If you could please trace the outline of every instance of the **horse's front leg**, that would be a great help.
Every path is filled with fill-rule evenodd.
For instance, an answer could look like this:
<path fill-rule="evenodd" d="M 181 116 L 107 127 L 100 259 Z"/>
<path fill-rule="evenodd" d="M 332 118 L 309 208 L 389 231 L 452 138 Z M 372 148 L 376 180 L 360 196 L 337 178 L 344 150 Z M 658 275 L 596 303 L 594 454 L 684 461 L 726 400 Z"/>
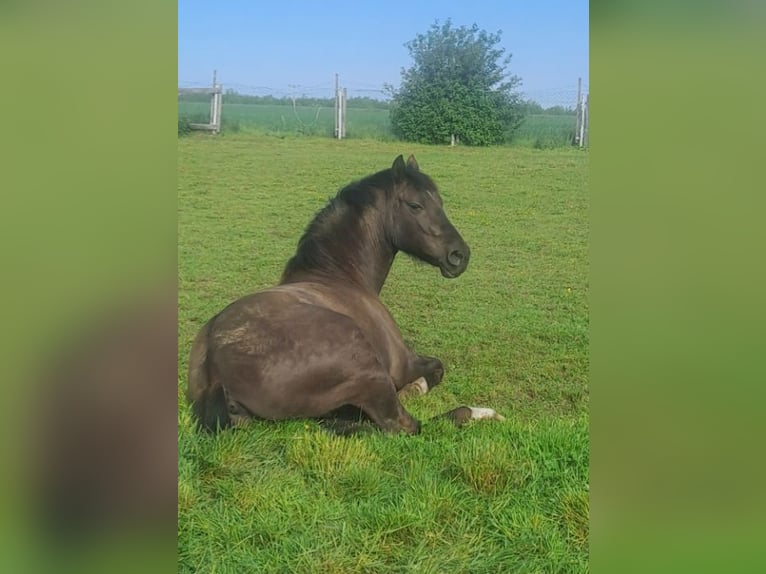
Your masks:
<path fill-rule="evenodd" d="M 439 359 L 431 357 L 413 354 L 409 362 L 409 366 L 404 376 L 399 383 L 398 391 L 407 394 L 411 393 L 424 394 L 440 383 L 444 375 L 444 368 L 442 363 Z"/>

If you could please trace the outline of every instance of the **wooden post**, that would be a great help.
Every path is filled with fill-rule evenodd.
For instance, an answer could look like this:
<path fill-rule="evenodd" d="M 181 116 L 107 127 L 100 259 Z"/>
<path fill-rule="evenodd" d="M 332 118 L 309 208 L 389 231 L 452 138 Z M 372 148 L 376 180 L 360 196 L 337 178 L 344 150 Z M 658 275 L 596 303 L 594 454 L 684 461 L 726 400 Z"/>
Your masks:
<path fill-rule="evenodd" d="M 588 134 L 589 112 L 589 94 L 586 94 L 583 106 L 582 122 L 580 134 L 580 138 L 579 142 L 581 147 L 587 146 L 588 142 Z"/>
<path fill-rule="evenodd" d="M 210 116 L 207 123 L 192 123 L 188 125 L 193 129 L 212 131 L 217 134 L 220 133 L 221 127 L 222 103 L 222 86 L 217 83 L 217 74 L 214 70 L 212 88 L 178 88 L 179 97 L 183 94 L 206 94 L 211 97 L 210 106 Z"/>
<path fill-rule="evenodd" d="M 212 89 L 210 105 L 210 121 L 212 132 L 216 133 L 215 123 L 216 113 L 216 107 L 217 103 L 215 95 L 215 88 L 217 76 L 217 70 L 214 70 L 213 75 Z"/>
<path fill-rule="evenodd" d="M 337 139 L 341 139 L 340 121 L 341 117 L 340 97 L 339 82 L 339 77 L 337 73 L 335 75 L 335 126 L 334 135 Z"/>
<path fill-rule="evenodd" d="M 213 100 L 215 105 L 215 115 L 211 119 L 211 123 L 213 123 L 213 129 L 215 133 L 220 133 L 221 129 L 221 119 L 222 97 L 222 90 L 220 85 L 216 84 L 215 83 L 214 88 Z"/>
<path fill-rule="evenodd" d="M 582 113 L 582 97 L 581 86 L 582 80 L 578 77 L 577 103 L 576 104 L 576 128 L 574 140 L 575 144 L 581 145 Z"/>
<path fill-rule="evenodd" d="M 341 138 L 346 138 L 347 107 L 347 88 L 342 88 L 341 108 L 342 112 L 341 113 L 342 120 L 341 125 Z"/>
<path fill-rule="evenodd" d="M 215 132 L 216 105 L 217 104 L 216 99 L 215 88 L 215 84 L 213 84 L 213 89 L 211 95 L 210 105 L 209 122 L 211 125 L 211 129 Z"/>

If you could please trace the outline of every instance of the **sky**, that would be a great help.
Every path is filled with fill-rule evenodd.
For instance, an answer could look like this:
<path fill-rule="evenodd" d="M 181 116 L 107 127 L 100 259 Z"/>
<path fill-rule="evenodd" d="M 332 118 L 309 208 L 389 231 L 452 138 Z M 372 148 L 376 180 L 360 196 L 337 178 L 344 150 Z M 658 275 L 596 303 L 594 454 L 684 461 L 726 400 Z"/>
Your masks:
<path fill-rule="evenodd" d="M 578 77 L 587 92 L 589 48 L 588 0 L 355 0 L 286 0 L 282 2 L 271 0 L 178 0 L 178 83 L 184 87 L 207 86 L 212 83 L 213 69 L 224 88 L 259 95 L 332 97 L 336 72 L 350 96 L 383 97 L 383 84 L 400 85 L 402 68 L 409 68 L 413 63 L 405 44 L 429 29 L 434 22 L 450 19 L 455 27 L 477 25 L 488 32 L 502 31 L 501 45 L 512 57 L 508 70 L 523 80 L 518 92 L 544 105 L 575 105 Z"/>

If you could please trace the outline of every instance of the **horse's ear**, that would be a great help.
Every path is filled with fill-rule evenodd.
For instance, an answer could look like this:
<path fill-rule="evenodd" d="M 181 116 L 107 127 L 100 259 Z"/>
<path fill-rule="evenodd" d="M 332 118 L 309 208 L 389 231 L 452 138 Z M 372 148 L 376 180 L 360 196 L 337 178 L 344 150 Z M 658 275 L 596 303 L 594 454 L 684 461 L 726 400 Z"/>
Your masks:
<path fill-rule="evenodd" d="M 395 180 L 398 181 L 404 178 L 405 166 L 403 155 L 399 155 L 395 160 L 392 166 L 392 172 Z"/>
<path fill-rule="evenodd" d="M 407 161 L 407 166 L 411 168 L 416 171 L 419 171 L 419 166 L 416 160 L 414 155 L 410 155 Z"/>

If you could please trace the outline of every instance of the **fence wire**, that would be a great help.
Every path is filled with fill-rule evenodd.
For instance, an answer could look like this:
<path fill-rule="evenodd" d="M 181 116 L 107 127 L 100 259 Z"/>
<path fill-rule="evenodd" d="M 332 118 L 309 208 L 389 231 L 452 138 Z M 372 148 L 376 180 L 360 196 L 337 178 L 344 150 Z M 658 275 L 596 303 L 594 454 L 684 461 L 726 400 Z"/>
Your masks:
<path fill-rule="evenodd" d="M 272 86 L 236 83 L 224 83 L 224 91 L 233 91 L 240 95 L 281 98 L 312 98 L 331 99 L 335 97 L 335 86 L 331 80 L 325 83 L 306 85 L 297 83 L 284 86 Z M 522 100 L 535 102 L 544 108 L 548 108 L 557 106 L 574 109 L 577 103 L 577 86 L 575 81 L 572 86 L 554 88 L 523 90 L 518 92 Z M 364 97 L 381 100 L 390 100 L 390 93 L 381 86 L 348 82 L 342 82 L 342 87 L 346 87 L 349 98 L 360 98 Z M 195 82 L 178 82 L 179 88 L 194 87 L 207 87 L 211 83 Z M 590 91 L 587 83 L 582 84 L 582 93 L 586 94 Z"/>

